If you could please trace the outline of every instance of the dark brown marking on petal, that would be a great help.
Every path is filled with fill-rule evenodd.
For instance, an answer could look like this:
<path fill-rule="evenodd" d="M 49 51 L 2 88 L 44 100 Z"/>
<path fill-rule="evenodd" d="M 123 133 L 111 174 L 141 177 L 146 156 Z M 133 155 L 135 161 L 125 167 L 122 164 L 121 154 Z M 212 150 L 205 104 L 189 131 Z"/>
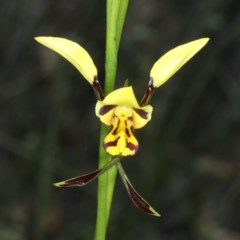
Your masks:
<path fill-rule="evenodd" d="M 139 145 L 136 145 L 130 142 L 127 142 L 126 147 L 130 149 L 130 150 L 135 152 L 136 153 L 138 151 Z"/>
<path fill-rule="evenodd" d="M 131 126 L 130 129 L 133 134 L 135 131 L 133 126 Z"/>
<path fill-rule="evenodd" d="M 119 130 L 119 126 L 120 122 L 118 118 L 117 117 L 118 123 L 116 124 L 117 125 L 113 127 L 114 129 L 112 132 L 113 135 L 116 135 L 117 134 Z"/>
<path fill-rule="evenodd" d="M 126 128 L 127 128 L 128 122 L 126 119 L 124 122 Z"/>
<path fill-rule="evenodd" d="M 133 117 L 132 116 L 127 118 L 129 121 L 133 121 Z"/>
<path fill-rule="evenodd" d="M 125 132 L 129 139 L 131 136 L 131 131 L 130 133 L 131 129 L 128 128 L 128 120 L 126 120 L 124 121 L 125 127 Z"/>
<path fill-rule="evenodd" d="M 154 214 L 151 210 L 151 206 L 141 197 L 131 185 L 127 180 L 127 184 L 130 196 L 132 200 L 136 207 L 143 211 L 145 213 L 150 215 L 154 215 Z"/>
<path fill-rule="evenodd" d="M 118 137 L 115 141 L 105 142 L 103 143 L 104 149 L 105 149 L 112 146 L 117 146 L 118 141 L 120 137 Z"/>
<path fill-rule="evenodd" d="M 112 131 L 112 135 L 117 135 L 118 133 L 118 127 L 117 127 Z"/>
<path fill-rule="evenodd" d="M 129 139 L 131 135 L 129 129 L 127 128 L 126 127 L 125 132 L 128 137 Z"/>
<path fill-rule="evenodd" d="M 114 108 L 116 106 L 114 105 L 104 105 L 106 106 L 102 106 L 99 111 L 99 115 L 104 115 Z"/>
<path fill-rule="evenodd" d="M 141 118 L 146 119 L 148 118 L 148 112 L 145 111 L 141 109 L 138 109 L 134 108 L 134 110 Z"/>

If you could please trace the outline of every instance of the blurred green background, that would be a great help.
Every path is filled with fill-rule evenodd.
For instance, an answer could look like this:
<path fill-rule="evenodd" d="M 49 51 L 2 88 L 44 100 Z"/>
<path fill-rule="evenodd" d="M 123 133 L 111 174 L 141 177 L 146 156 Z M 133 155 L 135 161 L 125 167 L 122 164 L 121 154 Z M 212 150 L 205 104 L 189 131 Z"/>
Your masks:
<path fill-rule="evenodd" d="M 148 217 L 137 210 L 132 204 L 119 178 L 117 179 L 108 234 L 108 239 L 121 240 L 137 239 L 142 240 L 240 240 L 240 152 L 239 148 L 240 90 L 240 0 L 204 0 L 200 1 L 180 0 L 138 0 L 130 2 L 120 48 L 116 88 L 121 86 L 128 79 L 140 101 L 145 90 L 149 77 L 149 72 L 154 62 L 164 53 L 177 45 L 202 37 L 210 37 L 211 41 L 169 81 L 156 91 L 151 103 L 154 108 L 153 119 L 145 128 L 135 132 L 141 146 L 136 156 L 123 159 L 123 165 L 136 189 L 162 214 L 161 218 Z M 100 81 L 104 82 L 105 24 L 105 1 L 72 0 L 72 1 L 9 0 L 1 1 L 0 16 L 0 45 L 1 49 L 0 96 L 0 240 L 83 240 L 93 239 L 96 213 L 97 180 L 83 188 L 73 188 L 61 189 L 53 187 L 51 183 L 83 174 L 97 168 L 99 132 L 100 122 L 95 116 L 94 109 L 96 100 L 91 88 L 75 68 L 59 56 L 35 42 L 33 38 L 40 35 L 48 35 L 65 37 L 78 42 L 87 49 L 93 58 L 98 68 Z"/>

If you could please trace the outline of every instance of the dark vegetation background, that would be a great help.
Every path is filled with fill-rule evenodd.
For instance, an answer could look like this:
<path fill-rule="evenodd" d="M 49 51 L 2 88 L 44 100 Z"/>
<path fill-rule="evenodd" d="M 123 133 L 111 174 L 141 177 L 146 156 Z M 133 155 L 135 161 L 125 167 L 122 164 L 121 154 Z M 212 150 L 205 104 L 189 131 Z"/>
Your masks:
<path fill-rule="evenodd" d="M 152 103 L 154 107 L 153 119 L 147 126 L 136 133 L 141 146 L 135 157 L 125 159 L 123 163 L 128 174 L 136 188 L 163 216 L 159 219 L 149 217 L 139 212 L 132 204 L 119 178 L 117 179 L 108 234 L 108 239 L 171 240 L 240 240 L 240 148 L 239 128 L 240 110 L 240 1 L 236 0 L 191 1 L 187 0 L 139 0 L 130 2 L 120 48 L 117 87 L 122 86 L 127 77 L 133 86 L 139 99 L 144 93 L 152 64 L 165 52 L 178 45 L 205 36 L 212 38 L 208 45 L 169 81 L 156 91 Z M 58 55 L 43 47 L 33 40 L 33 36 L 48 35 L 67 37 L 80 43 L 89 51 L 98 68 L 101 81 L 104 79 L 105 23 L 105 1 L 63 0 L 1 1 L 0 42 L 1 51 L 0 94 L 0 240 L 67 240 L 92 239 L 95 225 L 97 180 L 81 189 L 60 189 L 52 186 L 53 182 L 76 176 L 96 169 L 97 164 L 99 133 L 99 121 L 94 115 L 95 98 L 91 88 L 75 68 Z"/>

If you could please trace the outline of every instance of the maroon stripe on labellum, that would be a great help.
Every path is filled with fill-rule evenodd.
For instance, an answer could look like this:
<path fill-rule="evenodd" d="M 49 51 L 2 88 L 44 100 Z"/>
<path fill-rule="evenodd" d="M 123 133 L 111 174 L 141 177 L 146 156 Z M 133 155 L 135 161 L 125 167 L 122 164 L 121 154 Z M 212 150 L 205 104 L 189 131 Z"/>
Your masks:
<path fill-rule="evenodd" d="M 102 106 L 99 111 L 99 115 L 104 115 L 105 114 L 114 108 L 115 108 L 115 105 L 104 105 L 106 106 Z"/>
<path fill-rule="evenodd" d="M 138 109 L 134 108 L 134 110 L 141 118 L 146 119 L 148 118 L 148 112 L 145 111 L 141 109 Z"/>
<path fill-rule="evenodd" d="M 124 123 L 125 123 L 125 128 L 126 126 L 125 131 L 126 135 L 130 138 L 131 134 L 130 130 L 131 131 L 131 129 L 129 129 L 127 125 L 128 125 L 128 121 L 126 119 Z"/>
<path fill-rule="evenodd" d="M 154 214 L 151 210 L 151 206 L 141 197 L 131 185 L 127 180 L 128 191 L 131 198 L 136 207 L 143 211 L 145 213 L 150 215 L 154 215 Z"/>
<path fill-rule="evenodd" d="M 118 125 L 114 127 L 113 125 L 114 130 L 112 132 L 113 135 L 116 135 L 118 133 L 119 127 L 120 122 L 118 118 L 118 123 L 115 125 Z"/>
<path fill-rule="evenodd" d="M 129 139 L 131 136 L 130 132 L 128 128 L 127 129 L 126 127 L 125 132 Z"/>
<path fill-rule="evenodd" d="M 130 129 L 133 134 L 135 131 L 133 126 L 131 126 Z"/>
<path fill-rule="evenodd" d="M 139 146 L 134 144 L 130 142 L 127 142 L 126 147 L 128 148 L 132 151 L 133 151 L 137 152 L 139 147 Z"/>
<path fill-rule="evenodd" d="M 112 131 L 112 135 L 116 135 L 118 132 L 119 123 L 118 126 Z"/>
<path fill-rule="evenodd" d="M 104 141 L 104 145 L 103 143 L 104 149 L 105 149 L 112 146 L 116 146 L 118 141 L 120 137 L 119 137 L 114 141 L 107 142 L 105 143 Z"/>

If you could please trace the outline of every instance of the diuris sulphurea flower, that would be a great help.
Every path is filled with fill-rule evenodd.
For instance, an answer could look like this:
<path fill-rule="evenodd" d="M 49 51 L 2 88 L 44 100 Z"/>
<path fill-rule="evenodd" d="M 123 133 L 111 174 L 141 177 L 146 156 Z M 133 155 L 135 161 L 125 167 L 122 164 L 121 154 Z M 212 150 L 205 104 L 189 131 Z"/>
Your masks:
<path fill-rule="evenodd" d="M 111 127 L 104 141 L 103 145 L 106 151 L 113 156 L 125 156 L 134 155 L 138 149 L 138 142 L 134 135 L 134 130 L 142 127 L 146 125 L 149 120 L 150 122 L 152 111 L 152 107 L 149 105 L 142 107 L 139 105 L 133 92 L 132 87 L 125 87 L 116 90 L 107 95 L 102 101 L 98 101 L 96 105 L 96 114 L 100 119 L 103 123 Z"/>
<path fill-rule="evenodd" d="M 103 148 L 112 156 L 112 161 L 101 168 L 88 174 L 66 180 L 55 184 L 57 186 L 83 186 L 102 174 L 114 165 L 117 165 L 120 175 L 127 190 L 133 202 L 139 209 L 148 214 L 156 216 L 160 216 L 136 191 L 133 187 L 120 164 L 121 157 L 134 155 L 139 148 L 139 144 L 134 134 L 135 130 L 144 127 L 151 119 L 153 108 L 149 103 L 155 90 L 163 84 L 170 78 L 188 61 L 200 50 L 204 47 L 210 38 L 203 38 L 195 40 L 179 46 L 169 51 L 156 61 L 150 71 L 150 75 L 148 85 L 145 93 L 140 103 L 138 103 L 131 86 L 124 87 L 114 90 L 105 97 L 102 90 L 101 85 L 98 79 L 97 69 L 92 59 L 87 51 L 80 45 L 68 39 L 56 37 L 36 37 L 35 39 L 40 43 L 56 52 L 72 63 L 92 87 L 97 99 L 95 110 L 96 115 L 104 125 L 109 126 L 109 131 L 103 142 Z"/>

